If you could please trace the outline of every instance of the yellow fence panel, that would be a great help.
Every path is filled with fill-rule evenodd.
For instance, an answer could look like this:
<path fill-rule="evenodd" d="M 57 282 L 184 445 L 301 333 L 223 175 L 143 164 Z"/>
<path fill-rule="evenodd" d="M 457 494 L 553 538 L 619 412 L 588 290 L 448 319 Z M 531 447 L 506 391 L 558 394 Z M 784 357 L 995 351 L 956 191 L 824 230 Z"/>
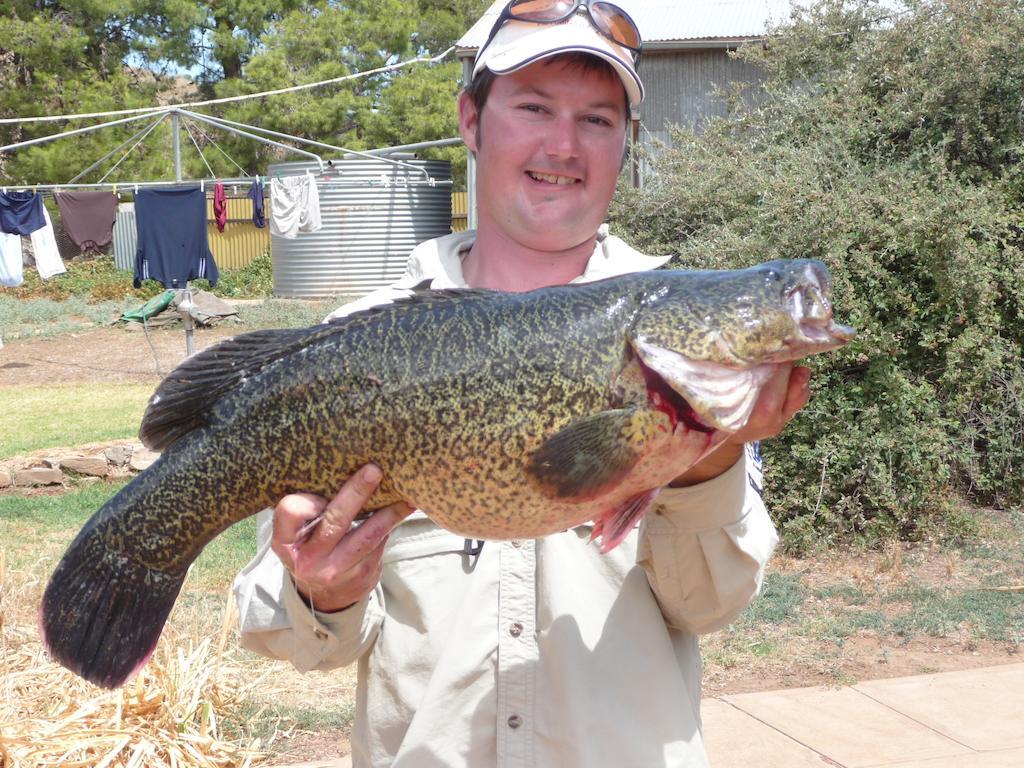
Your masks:
<path fill-rule="evenodd" d="M 452 232 L 459 232 L 468 230 L 468 192 L 452 192 Z"/>
<path fill-rule="evenodd" d="M 252 200 L 245 198 L 227 198 L 227 221 L 223 232 L 219 232 L 214 219 L 212 198 L 207 199 L 208 234 L 209 246 L 219 270 L 238 269 L 248 265 L 258 256 L 270 248 L 269 222 L 262 228 L 257 228 L 252 222 Z M 269 199 L 265 199 L 264 206 L 265 213 L 269 219 Z"/>

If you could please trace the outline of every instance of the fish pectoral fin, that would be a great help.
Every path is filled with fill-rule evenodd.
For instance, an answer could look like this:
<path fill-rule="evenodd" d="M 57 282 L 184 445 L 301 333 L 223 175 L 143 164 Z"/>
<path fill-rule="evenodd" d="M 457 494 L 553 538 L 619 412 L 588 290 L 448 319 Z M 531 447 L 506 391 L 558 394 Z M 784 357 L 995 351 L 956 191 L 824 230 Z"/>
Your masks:
<path fill-rule="evenodd" d="M 547 439 L 531 456 L 525 471 L 545 492 L 554 497 L 566 499 L 578 498 L 583 499 L 599 495 L 622 481 L 638 461 L 643 444 L 658 430 L 669 432 L 668 417 L 664 414 L 653 410 L 636 408 L 608 410 L 576 420 Z"/>
<path fill-rule="evenodd" d="M 590 541 L 600 537 L 600 554 L 606 554 L 617 546 L 629 533 L 651 506 L 661 489 L 654 489 L 639 494 L 628 499 L 616 507 L 609 510 L 594 520 L 594 525 Z"/>

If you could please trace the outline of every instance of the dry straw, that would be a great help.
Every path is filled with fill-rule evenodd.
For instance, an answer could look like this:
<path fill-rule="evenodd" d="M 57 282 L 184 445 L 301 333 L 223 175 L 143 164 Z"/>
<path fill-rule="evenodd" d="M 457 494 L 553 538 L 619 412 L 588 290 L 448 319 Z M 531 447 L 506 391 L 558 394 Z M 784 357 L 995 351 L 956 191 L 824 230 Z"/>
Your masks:
<path fill-rule="evenodd" d="M 0 549 L 0 674 L 4 683 L 0 703 L 0 768 L 41 768 L 48 766 L 103 768 L 227 768 L 244 768 L 261 759 L 259 739 L 247 743 L 224 735 L 220 724 L 226 719 L 240 719 L 240 706 L 258 683 L 246 670 L 235 666 L 225 648 L 236 617 L 233 600 L 228 596 L 222 630 L 216 644 L 209 638 L 176 638 L 166 631 L 153 657 L 136 678 L 117 691 L 104 691 L 84 681 L 48 659 L 34 627 L 12 625 L 9 607 L 17 604 L 4 575 L 4 556 Z"/>

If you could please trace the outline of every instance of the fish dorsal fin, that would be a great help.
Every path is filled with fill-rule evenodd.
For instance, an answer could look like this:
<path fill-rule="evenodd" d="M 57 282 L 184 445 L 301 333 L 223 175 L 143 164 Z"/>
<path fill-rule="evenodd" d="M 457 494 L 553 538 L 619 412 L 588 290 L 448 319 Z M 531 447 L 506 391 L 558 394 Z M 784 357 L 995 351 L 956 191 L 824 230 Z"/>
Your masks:
<path fill-rule="evenodd" d="M 222 395 L 236 386 L 244 379 L 258 372 L 266 366 L 319 339 L 339 332 L 342 321 L 308 328 L 263 330 L 242 334 L 225 340 L 186 359 L 165 378 L 150 399 L 140 427 L 139 436 L 144 445 L 153 450 L 164 450 L 184 434 L 206 424 L 210 409 Z"/>
<path fill-rule="evenodd" d="M 140 440 L 152 450 L 164 450 L 183 435 L 206 424 L 210 409 L 221 396 L 268 365 L 308 345 L 345 331 L 350 325 L 374 320 L 379 315 L 421 311 L 461 298 L 501 296 L 500 292 L 481 289 L 462 289 L 426 290 L 421 283 L 410 295 L 397 298 L 394 302 L 367 308 L 310 328 L 261 330 L 243 334 L 225 340 L 185 360 L 167 376 L 150 399 L 140 427 Z"/>

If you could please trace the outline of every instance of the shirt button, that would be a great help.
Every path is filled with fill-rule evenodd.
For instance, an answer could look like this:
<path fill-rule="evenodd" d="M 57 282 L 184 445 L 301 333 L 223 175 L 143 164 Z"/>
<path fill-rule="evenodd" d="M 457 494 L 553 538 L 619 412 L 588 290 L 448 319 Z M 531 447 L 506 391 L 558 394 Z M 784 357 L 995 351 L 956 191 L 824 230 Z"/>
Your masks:
<path fill-rule="evenodd" d="M 513 729 L 519 728 L 523 722 L 522 718 L 517 714 L 512 714 L 508 719 L 508 726 Z"/>
<path fill-rule="evenodd" d="M 317 626 L 314 630 L 314 635 L 317 639 L 324 640 L 328 637 L 328 634 Z"/>
<path fill-rule="evenodd" d="M 521 540 L 516 539 L 511 541 L 512 546 L 516 548 L 521 548 L 522 544 Z"/>
<path fill-rule="evenodd" d="M 516 622 L 511 624 L 509 628 L 510 635 L 513 637 L 518 637 L 522 634 L 523 630 L 523 626 L 520 622 Z"/>

